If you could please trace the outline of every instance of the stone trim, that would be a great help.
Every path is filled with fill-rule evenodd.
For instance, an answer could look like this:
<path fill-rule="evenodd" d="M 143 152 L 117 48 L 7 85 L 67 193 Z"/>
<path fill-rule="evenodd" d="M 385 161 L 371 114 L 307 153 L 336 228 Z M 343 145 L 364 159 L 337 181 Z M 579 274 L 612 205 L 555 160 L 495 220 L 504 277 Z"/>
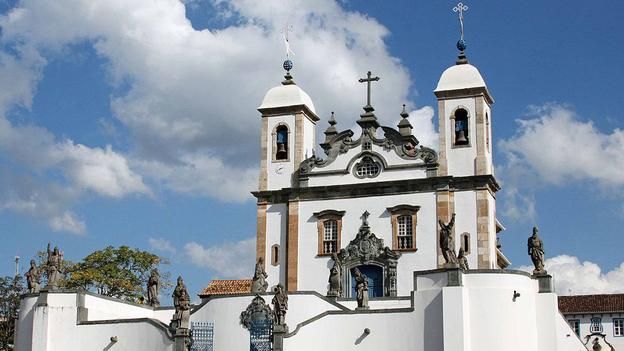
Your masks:
<path fill-rule="evenodd" d="M 486 140 L 489 136 L 486 125 L 485 119 L 485 115 L 484 100 L 480 97 L 475 98 L 476 132 L 476 136 L 477 154 L 475 164 L 475 174 L 487 174 L 490 167 L 488 167 L 488 159 L 486 155 Z"/>
<path fill-rule="evenodd" d="M 271 265 L 274 266 L 278 266 L 280 263 L 279 257 L 280 253 L 280 246 L 279 244 L 276 244 L 272 245 L 270 250 L 271 256 Z"/>
<path fill-rule="evenodd" d="M 266 242 L 267 234 L 266 236 L 267 224 L 267 206 L 268 206 L 266 202 L 259 202 L 257 205 L 257 229 L 256 252 L 256 263 L 261 256 L 266 265 Z"/>
<path fill-rule="evenodd" d="M 492 260 L 496 258 L 490 257 L 490 227 L 489 229 L 490 220 L 489 212 L 490 204 L 488 199 L 489 193 L 484 190 L 476 190 L 477 225 L 477 250 L 478 258 L 477 260 L 479 269 L 485 269 L 492 268 Z"/>
<path fill-rule="evenodd" d="M 409 252 L 414 252 L 418 250 L 417 245 L 417 213 L 421 206 L 403 205 L 398 205 L 396 206 L 387 208 L 387 210 L 391 215 L 392 237 L 392 248 L 394 251 Z M 398 218 L 401 216 L 407 216 L 411 217 L 412 225 L 412 248 L 399 248 L 399 239 L 398 234 L 399 230 L 398 225 Z"/>
<path fill-rule="evenodd" d="M 318 239 L 317 243 L 318 245 L 317 257 L 330 256 L 334 253 L 338 253 L 341 248 L 342 226 L 342 219 L 346 211 L 327 210 L 323 210 L 323 211 L 312 214 L 317 218 L 317 223 Z M 331 220 L 335 220 L 337 223 L 337 234 L 336 251 L 331 253 L 324 253 L 324 226 L 325 222 Z"/>
<path fill-rule="evenodd" d="M 450 127 L 449 125 L 451 138 L 450 149 L 472 148 L 473 144 L 473 141 L 470 135 L 472 127 L 470 123 L 473 118 L 470 113 L 470 110 L 466 107 L 462 105 L 457 105 L 450 115 L 449 114 L 448 119 L 452 121 Z M 455 134 L 455 115 L 459 109 L 466 111 L 467 116 L 466 117 L 466 121 L 468 125 L 468 135 L 465 136 L 468 140 L 468 143 L 464 145 L 456 145 Z M 475 133 L 475 134 L 478 141 L 478 135 L 479 134 Z"/>
<path fill-rule="evenodd" d="M 297 290 L 298 286 L 298 242 L 299 232 L 298 234 L 299 217 L 298 213 L 299 209 L 299 205 L 298 201 L 293 201 L 288 203 L 288 225 L 287 223 L 288 230 L 286 246 L 287 244 L 286 261 L 286 288 L 289 293 Z"/>
<path fill-rule="evenodd" d="M 480 189 L 487 190 L 492 194 L 501 189 L 493 175 L 455 177 L 451 176 L 400 180 L 337 185 L 294 188 L 286 188 L 278 190 L 252 192 L 259 202 L 278 203 L 286 203 L 290 201 L 310 201 L 334 199 L 382 196 L 427 192 L 433 192 L 442 190 L 455 191 Z"/>
<path fill-rule="evenodd" d="M 446 155 L 446 133 L 447 129 L 446 128 L 447 120 L 444 116 L 445 116 L 445 100 L 438 100 L 439 130 L 439 149 L 438 153 L 439 157 L 438 160 L 439 166 L 438 171 L 438 175 L 442 176 L 446 176 L 448 173 L 448 161 Z"/>
<path fill-rule="evenodd" d="M 303 160 L 305 155 L 304 154 L 304 113 L 295 113 L 295 129 L 294 152 L 294 166 L 296 170 L 299 166 Z"/>
<path fill-rule="evenodd" d="M 452 99 L 468 98 L 475 97 L 483 97 L 488 104 L 491 105 L 495 102 L 486 87 L 474 87 L 476 88 L 459 89 L 455 90 L 439 91 L 435 91 L 434 93 L 439 100 Z"/>
<path fill-rule="evenodd" d="M 292 145 L 291 139 L 292 141 L 291 129 L 286 122 L 278 122 L 274 127 L 271 134 L 272 140 L 272 144 L 271 155 L 272 163 L 278 163 L 282 162 L 286 163 L 291 161 L 290 157 Z M 282 159 L 278 160 L 276 157 L 277 149 L 277 129 L 280 127 L 286 127 L 287 131 L 287 144 L 286 142 L 287 148 L 287 155 L 286 159 Z"/>
<path fill-rule="evenodd" d="M 301 105 L 296 105 L 275 107 L 258 109 L 258 110 L 262 115 L 263 118 L 275 116 L 287 115 L 291 115 L 303 112 L 308 119 L 314 122 L 320 121 L 320 118 L 316 114 L 316 113 L 309 109 L 307 105 L 303 104 L 299 104 Z"/>
<path fill-rule="evenodd" d="M 454 191 L 448 189 L 444 189 L 436 192 L 436 239 L 437 261 L 437 265 L 440 269 L 445 263 L 445 260 L 442 254 L 442 252 L 439 244 L 440 240 L 440 234 L 438 220 L 442 220 L 444 223 L 448 223 L 451 219 L 452 215 L 455 211 Z M 453 227 L 453 231 L 452 236 L 455 240 L 455 227 Z"/>
<path fill-rule="evenodd" d="M 268 141 L 268 119 L 264 118 L 262 120 L 262 124 L 260 142 L 260 161 L 259 184 L 259 190 L 268 190 L 268 149 L 267 145 Z"/>

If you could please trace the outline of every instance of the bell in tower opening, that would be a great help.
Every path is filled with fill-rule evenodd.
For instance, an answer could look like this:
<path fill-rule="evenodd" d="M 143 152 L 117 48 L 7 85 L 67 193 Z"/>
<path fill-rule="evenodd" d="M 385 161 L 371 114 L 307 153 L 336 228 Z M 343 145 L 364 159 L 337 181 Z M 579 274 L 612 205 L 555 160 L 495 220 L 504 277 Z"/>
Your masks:
<path fill-rule="evenodd" d="M 469 145 L 468 122 L 468 112 L 464 109 L 457 109 L 454 117 L 455 123 L 455 145 Z"/>
<path fill-rule="evenodd" d="M 276 160 L 284 160 L 288 159 L 288 130 L 286 126 L 279 126 L 276 131 L 276 144 L 277 148 L 276 153 Z"/>

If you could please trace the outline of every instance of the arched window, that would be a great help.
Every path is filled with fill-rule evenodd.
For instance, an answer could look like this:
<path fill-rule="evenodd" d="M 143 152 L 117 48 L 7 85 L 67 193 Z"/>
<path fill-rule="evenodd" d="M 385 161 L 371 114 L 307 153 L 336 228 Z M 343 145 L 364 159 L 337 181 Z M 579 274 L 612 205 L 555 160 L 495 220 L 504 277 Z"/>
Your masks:
<path fill-rule="evenodd" d="M 454 124 L 454 130 L 455 136 L 454 141 L 454 145 L 469 145 L 469 134 L 468 117 L 468 113 L 464 108 L 460 108 L 455 111 L 454 118 L 455 123 Z"/>
<path fill-rule="evenodd" d="M 286 125 L 281 125 L 276 128 L 276 147 L 275 160 L 284 160 L 288 159 L 288 129 Z"/>

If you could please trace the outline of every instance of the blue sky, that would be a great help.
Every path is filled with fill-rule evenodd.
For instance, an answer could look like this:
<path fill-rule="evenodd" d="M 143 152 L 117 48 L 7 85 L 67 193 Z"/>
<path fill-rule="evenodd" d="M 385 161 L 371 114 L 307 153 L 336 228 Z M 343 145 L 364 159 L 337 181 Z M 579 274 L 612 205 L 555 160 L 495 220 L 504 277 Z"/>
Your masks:
<path fill-rule="evenodd" d="M 155 1 L 31 0 L 19 1 L 0 1 L 0 232 L 5 243 L 0 249 L 0 274 L 11 274 L 16 253 L 26 260 L 49 241 L 62 247 L 68 259 L 77 260 L 106 245 L 127 245 L 156 252 L 170 259 L 169 272 L 184 275 L 191 291 L 198 292 L 210 279 L 246 276 L 252 273 L 256 206 L 249 193 L 257 183 L 259 124 L 257 108 L 265 91 L 281 81 L 284 52 L 280 31 L 288 21 L 294 27 L 291 36 L 295 80 L 311 95 L 323 120 L 334 110 L 341 129 L 352 126 L 365 98 L 357 80 L 369 69 L 383 78 L 372 99 L 384 124 L 397 124 L 401 103 L 408 103 L 417 138 L 436 147 L 434 88 L 442 71 L 455 61 L 459 26 L 450 1 L 262 1 Z M 621 104 L 624 100 L 622 60 L 624 56 L 620 18 L 624 5 L 618 2 L 469 1 L 465 21 L 468 60 L 480 69 L 494 97 L 492 123 L 494 130 L 496 175 L 504 189 L 498 194 L 498 216 L 508 229 L 501 236 L 504 251 L 516 268 L 531 263 L 526 254 L 526 240 L 534 223 L 540 226 L 551 270 L 560 275 L 560 292 L 622 291 L 624 287 L 620 229 L 624 221 L 624 140 Z"/>

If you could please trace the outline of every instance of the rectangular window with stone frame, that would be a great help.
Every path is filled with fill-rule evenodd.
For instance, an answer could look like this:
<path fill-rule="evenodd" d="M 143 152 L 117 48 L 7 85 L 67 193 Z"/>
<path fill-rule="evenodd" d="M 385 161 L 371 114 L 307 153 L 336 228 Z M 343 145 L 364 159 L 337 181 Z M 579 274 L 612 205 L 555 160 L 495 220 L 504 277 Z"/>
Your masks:
<path fill-rule="evenodd" d="M 620 318 L 614 318 L 613 321 L 613 330 L 614 336 L 619 337 L 620 337 L 624 336 L 624 319 Z"/>
<path fill-rule="evenodd" d="M 416 241 L 417 213 L 420 208 L 419 206 L 407 205 L 398 205 L 396 206 L 387 208 L 387 209 L 391 216 L 392 236 L 392 249 L 396 251 L 417 251 Z"/>
<path fill-rule="evenodd" d="M 314 214 L 317 219 L 318 239 L 318 256 L 328 256 L 339 251 L 341 248 L 341 241 L 342 221 L 345 211 L 329 210 L 325 210 Z"/>
<path fill-rule="evenodd" d="M 571 328 L 575 333 L 578 336 L 580 336 L 580 320 L 578 319 L 571 319 L 573 320 L 568 320 L 568 322 Z"/>

